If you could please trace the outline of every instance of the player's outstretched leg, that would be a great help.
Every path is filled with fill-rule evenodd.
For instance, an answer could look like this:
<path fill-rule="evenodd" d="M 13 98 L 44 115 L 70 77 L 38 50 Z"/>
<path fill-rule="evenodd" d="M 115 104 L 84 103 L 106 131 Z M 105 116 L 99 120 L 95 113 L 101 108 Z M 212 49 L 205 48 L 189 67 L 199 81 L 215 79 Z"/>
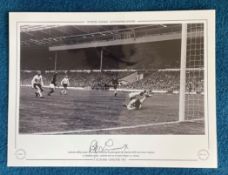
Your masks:
<path fill-rule="evenodd" d="M 43 96 L 41 91 L 38 87 L 38 91 L 37 92 L 39 97 L 42 98 L 43 98 Z"/>
<path fill-rule="evenodd" d="M 35 96 L 38 97 L 42 97 L 42 93 L 40 88 L 39 85 L 34 85 L 35 92 Z"/>
<path fill-rule="evenodd" d="M 42 98 L 43 98 L 43 95 L 41 90 L 39 93 L 39 97 Z"/>

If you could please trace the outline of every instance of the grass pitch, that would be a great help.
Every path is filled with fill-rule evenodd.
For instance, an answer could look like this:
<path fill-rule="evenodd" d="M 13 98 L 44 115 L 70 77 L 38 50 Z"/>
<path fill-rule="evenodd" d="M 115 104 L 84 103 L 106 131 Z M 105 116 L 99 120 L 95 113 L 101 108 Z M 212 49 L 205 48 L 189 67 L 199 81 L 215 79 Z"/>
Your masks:
<path fill-rule="evenodd" d="M 144 102 L 142 109 L 129 111 L 122 105 L 128 103 L 128 92 L 119 92 L 116 98 L 112 91 L 96 90 L 69 90 L 68 95 L 60 95 L 60 89 L 56 89 L 52 96 L 47 96 L 48 89 L 45 89 L 44 98 L 39 98 L 35 97 L 33 89 L 28 87 L 21 87 L 20 96 L 20 103 L 19 130 L 20 134 L 153 134 L 204 134 L 204 120 L 177 122 L 178 118 L 178 114 L 179 96 L 174 94 L 155 94 Z"/>

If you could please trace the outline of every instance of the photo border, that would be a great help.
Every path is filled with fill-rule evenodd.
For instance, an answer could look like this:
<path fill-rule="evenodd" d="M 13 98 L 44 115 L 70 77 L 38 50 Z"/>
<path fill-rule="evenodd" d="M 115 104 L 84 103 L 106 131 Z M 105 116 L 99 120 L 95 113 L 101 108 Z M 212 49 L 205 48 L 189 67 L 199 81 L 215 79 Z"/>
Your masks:
<path fill-rule="evenodd" d="M 205 53 L 204 57 L 205 63 L 205 73 L 204 77 L 205 81 L 205 93 L 204 98 L 206 109 L 204 109 L 206 118 L 204 124 L 205 133 L 201 136 L 207 136 L 207 149 L 204 145 L 197 154 L 201 154 L 200 151 L 211 156 L 207 161 L 199 161 L 199 159 L 194 159 L 176 158 L 172 159 L 168 158 L 164 159 L 155 159 L 141 160 L 138 164 L 133 163 L 130 166 L 155 167 L 217 167 L 217 156 L 216 135 L 215 102 L 215 55 L 214 51 L 215 37 L 215 31 L 212 30 L 215 29 L 215 11 L 211 10 L 203 11 L 187 11 L 165 12 L 137 12 L 103 13 L 28 13 L 10 13 L 10 25 L 9 29 L 10 39 L 10 53 L 9 51 L 10 60 L 9 64 L 10 68 L 9 75 L 10 79 L 9 84 L 9 115 L 8 144 L 9 142 L 8 151 L 8 166 L 59 166 L 59 164 L 55 162 L 47 164 L 46 160 L 57 160 L 61 161 L 69 159 L 57 158 L 59 159 L 43 158 L 38 159 L 26 156 L 30 155 L 25 153 L 29 152 L 23 148 L 22 143 L 19 143 L 19 137 L 28 137 L 24 134 L 20 136 L 18 130 L 19 116 L 20 68 L 20 42 L 19 44 L 20 38 L 18 35 L 19 31 L 18 30 L 20 25 L 26 23 L 43 23 L 63 23 L 63 21 L 52 21 L 47 22 L 47 20 L 42 21 L 45 16 L 51 16 L 52 19 L 59 19 L 55 15 L 63 16 L 74 15 L 82 19 L 84 15 L 93 19 L 99 14 L 104 17 L 111 13 L 112 19 L 114 14 L 121 14 L 116 19 L 128 19 L 126 20 L 118 20 L 102 21 L 96 22 L 96 20 L 72 21 L 72 23 L 79 25 L 107 25 L 122 24 L 122 25 L 150 24 L 159 23 L 163 20 L 136 20 L 132 17 L 138 13 L 142 16 L 146 15 L 152 18 L 156 15 L 156 19 L 160 15 L 168 14 L 166 18 L 174 18 L 178 16 L 181 18 L 187 18 L 187 19 L 177 20 L 173 19 L 162 22 L 164 24 L 172 22 L 173 23 L 179 23 L 176 21 L 188 22 L 193 21 L 198 24 L 200 20 L 204 22 L 204 45 Z M 102 166 L 127 166 L 126 162 L 118 162 L 118 164 L 111 162 Z M 99 135 L 107 138 L 119 136 L 120 137 L 125 135 Z M 150 135 L 149 137 L 166 137 L 163 135 Z M 89 159 L 70 159 L 72 160 L 78 162 Z M 156 162 L 160 165 L 152 164 L 148 164 L 148 161 Z M 79 166 L 87 166 L 89 164 L 81 162 Z M 188 18 L 192 15 L 197 19 L 189 20 Z M 199 137 L 197 136 L 185 135 L 182 137 Z M 101 166 L 100 163 L 98 160 L 99 164 L 89 165 L 89 166 Z M 78 137 L 92 137 L 89 135 L 82 135 Z M 73 166 L 70 162 L 69 164 L 64 164 L 64 166 Z M 34 17 L 36 17 L 35 21 L 28 21 Z M 13 42 L 16 33 L 16 43 Z M 173 135 L 173 137 L 178 137 L 181 135 Z M 213 31 L 213 32 L 209 35 L 209 30 Z M 62 139 L 63 136 L 56 136 Z M 209 24 L 212 28 L 208 28 Z M 16 32 L 14 27 L 16 24 Z M 14 53 L 16 47 L 16 55 Z M 212 95 L 208 95 L 210 91 Z M 173 161 L 177 163 L 169 163 Z M 212 58 L 209 61 L 208 57 Z M 38 136 L 41 137 L 48 137 L 46 136 Z M 136 135 L 130 135 L 130 137 L 134 136 Z M 11 147 L 13 143 L 14 148 Z M 211 72 L 208 72 L 209 68 Z M 209 45 L 211 49 L 209 49 Z M 191 163 L 196 162 L 198 163 Z"/>

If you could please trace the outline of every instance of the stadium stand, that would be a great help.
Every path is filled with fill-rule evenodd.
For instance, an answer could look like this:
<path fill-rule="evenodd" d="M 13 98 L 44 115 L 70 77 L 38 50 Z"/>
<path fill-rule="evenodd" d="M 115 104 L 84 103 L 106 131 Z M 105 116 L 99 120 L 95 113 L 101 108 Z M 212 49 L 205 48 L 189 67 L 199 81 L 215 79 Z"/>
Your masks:
<path fill-rule="evenodd" d="M 152 71 L 144 73 L 144 78 L 138 81 L 131 83 L 124 84 L 120 83 L 119 87 L 129 89 L 146 89 L 171 92 L 179 90 L 179 80 L 180 78 L 179 71 L 173 71 L 169 72 L 161 71 L 163 72 L 156 71 Z M 111 86 L 111 82 L 113 75 L 117 75 L 118 79 L 120 79 L 132 73 L 130 72 L 120 72 L 116 73 L 110 72 L 68 72 L 68 74 L 70 81 L 70 86 L 75 87 L 89 87 L 93 89 L 107 88 Z M 187 92 L 196 92 L 200 93 L 203 92 L 203 77 L 188 82 L 187 87 Z M 21 74 L 21 85 L 30 85 L 32 77 L 36 73 L 27 71 L 28 72 L 22 71 Z M 49 85 L 53 75 L 53 73 L 49 72 L 44 72 L 42 73 L 45 86 L 46 85 Z M 57 81 L 59 87 L 60 85 L 60 80 L 65 76 L 65 71 L 58 72 Z"/>

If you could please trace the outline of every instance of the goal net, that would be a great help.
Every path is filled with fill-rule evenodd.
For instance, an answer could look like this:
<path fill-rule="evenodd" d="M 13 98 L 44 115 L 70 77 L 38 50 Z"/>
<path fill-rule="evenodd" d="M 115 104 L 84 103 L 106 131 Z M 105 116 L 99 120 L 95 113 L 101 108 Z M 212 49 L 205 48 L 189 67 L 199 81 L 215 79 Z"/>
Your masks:
<path fill-rule="evenodd" d="M 204 37 L 203 35 L 204 27 L 203 23 L 197 23 L 195 24 L 182 24 L 181 53 L 181 58 L 180 81 L 180 92 L 179 119 L 180 121 L 198 119 L 203 119 L 204 115 Z"/>

